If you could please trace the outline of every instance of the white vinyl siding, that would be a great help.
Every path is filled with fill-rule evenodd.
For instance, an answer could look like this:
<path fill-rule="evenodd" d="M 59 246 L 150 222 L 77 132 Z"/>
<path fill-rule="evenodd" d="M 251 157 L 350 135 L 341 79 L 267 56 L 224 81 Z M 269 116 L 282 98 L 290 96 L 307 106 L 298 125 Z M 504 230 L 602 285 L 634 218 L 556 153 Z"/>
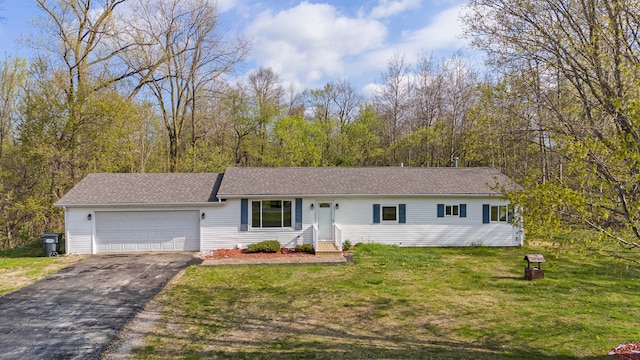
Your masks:
<path fill-rule="evenodd" d="M 201 221 L 201 231 L 202 235 L 201 246 L 201 250 L 208 250 L 240 247 L 245 248 L 250 244 L 268 240 L 276 240 L 280 242 L 283 247 L 291 248 L 304 243 L 312 243 L 312 234 L 309 228 L 311 224 L 307 222 L 308 214 L 311 210 L 308 202 L 304 199 L 302 208 L 303 220 L 302 230 L 295 230 L 291 227 L 285 228 L 273 228 L 261 229 L 251 228 L 247 231 L 241 231 L 241 222 L 240 218 L 241 208 L 241 199 L 228 199 L 223 207 L 209 209 L 205 219 Z M 295 215 L 295 201 L 292 200 L 292 223 Z M 252 199 L 250 199 L 248 209 L 251 214 L 251 203 Z M 249 216 L 249 222 L 251 222 L 251 216 Z"/>
<path fill-rule="evenodd" d="M 313 237 L 313 226 L 316 222 L 317 205 L 312 210 L 310 205 L 325 201 L 333 203 L 335 208 L 334 215 L 335 223 L 341 230 L 343 240 L 348 239 L 353 243 L 370 242 L 404 246 L 463 246 L 474 245 L 497 246 L 521 246 L 521 229 L 507 222 L 482 223 L 483 205 L 489 202 L 493 204 L 507 204 L 494 197 L 462 197 L 458 198 L 430 197 L 404 197 L 367 198 L 361 197 L 333 197 L 331 198 L 304 198 L 302 206 L 302 230 L 298 231 L 290 229 L 250 229 L 250 231 L 240 231 L 240 199 L 229 199 L 224 207 L 211 209 L 212 214 L 202 221 L 202 250 L 241 247 L 264 240 L 277 240 L 285 247 L 293 247 L 299 244 L 311 244 Z M 373 223 L 372 209 L 374 204 L 380 204 L 380 208 L 394 204 L 404 204 L 406 223 L 390 222 Z M 455 216 L 437 217 L 437 204 L 466 204 L 466 217 Z M 395 216 L 399 218 L 398 209 Z"/>
<path fill-rule="evenodd" d="M 372 204 L 381 202 L 380 199 L 353 198 L 340 200 L 340 209 L 335 212 L 335 222 L 342 230 L 342 239 L 349 239 L 352 243 L 369 242 L 406 246 L 462 246 L 475 245 L 498 246 L 520 246 L 519 230 L 508 223 L 502 223 L 482 224 L 482 205 L 487 202 L 487 198 L 456 198 L 455 203 L 466 204 L 466 217 L 451 216 L 437 218 L 437 204 L 452 203 L 450 198 L 433 198 L 398 198 L 393 201 L 406 204 L 406 224 L 392 223 L 373 224 L 371 209 Z M 499 203 L 496 199 L 492 198 L 492 202 Z"/>
<path fill-rule="evenodd" d="M 200 232 L 199 227 L 200 217 L 198 211 L 96 211 L 95 216 L 95 240 L 97 253 L 128 252 L 184 251 L 199 251 L 199 240 Z"/>
<path fill-rule="evenodd" d="M 93 225 L 93 221 L 87 219 L 88 214 L 91 214 L 93 219 L 93 213 L 91 209 L 81 208 L 67 208 L 65 211 L 65 247 L 64 251 L 69 254 L 92 254 Z"/>

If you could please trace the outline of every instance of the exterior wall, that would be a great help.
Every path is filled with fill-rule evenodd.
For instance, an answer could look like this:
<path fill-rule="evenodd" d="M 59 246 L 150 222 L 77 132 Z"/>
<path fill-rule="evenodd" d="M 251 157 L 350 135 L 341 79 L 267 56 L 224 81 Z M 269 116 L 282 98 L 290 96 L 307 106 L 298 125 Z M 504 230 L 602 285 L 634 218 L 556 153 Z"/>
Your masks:
<path fill-rule="evenodd" d="M 91 254 L 93 247 L 93 227 L 94 215 L 92 209 L 82 208 L 67 208 L 65 211 L 65 252 L 71 254 Z M 87 215 L 92 214 L 92 220 L 87 220 Z"/>
<path fill-rule="evenodd" d="M 136 207 L 129 206 L 125 207 L 97 207 L 93 208 L 85 207 L 71 207 L 65 208 L 65 241 L 66 247 L 65 252 L 72 254 L 96 254 L 95 233 L 95 225 L 96 217 L 95 212 L 138 211 L 143 212 L 148 211 L 192 210 L 204 212 L 206 216 L 211 210 L 217 208 L 213 207 L 203 209 L 196 207 L 181 206 L 171 207 Z M 200 241 L 202 241 L 203 233 L 203 225 L 208 219 L 200 220 Z M 92 220 L 87 220 L 87 214 L 92 214 Z"/>
<path fill-rule="evenodd" d="M 339 200 L 339 208 L 335 213 L 335 223 L 341 228 L 343 240 L 349 239 L 353 244 L 364 242 L 369 242 L 403 246 L 466 246 L 473 245 L 496 246 L 521 246 L 521 232 L 519 228 L 513 226 L 508 222 L 491 222 L 487 224 L 482 224 L 483 214 L 483 204 L 498 205 L 508 205 L 505 201 L 495 197 L 477 198 L 478 197 L 456 198 L 448 197 L 446 198 L 424 198 L 346 199 Z M 378 224 L 373 224 L 373 204 L 390 205 L 406 204 L 406 223 Z M 437 217 L 437 204 L 453 205 L 466 204 L 466 217 L 453 216 Z"/>
<path fill-rule="evenodd" d="M 309 227 L 312 225 L 305 222 L 306 218 L 304 202 L 303 203 L 303 223 L 302 230 L 284 229 L 280 230 L 262 229 L 252 229 L 250 226 L 248 231 L 240 231 L 240 216 L 241 210 L 240 199 L 229 199 L 224 207 L 218 208 L 213 208 L 205 210 L 206 216 L 205 220 L 201 222 L 201 250 L 205 251 L 209 250 L 240 247 L 245 248 L 250 244 L 268 240 L 278 240 L 283 247 L 294 247 L 300 244 L 312 242 L 312 236 Z M 295 199 L 291 198 L 281 198 L 284 200 L 292 200 L 292 214 L 295 218 Z M 249 212 L 252 210 L 249 205 Z M 294 217 L 291 221 L 295 222 Z"/>
<path fill-rule="evenodd" d="M 494 222 L 483 224 L 483 204 L 498 205 L 508 205 L 505 201 L 495 197 L 452 197 L 396 198 L 392 197 L 374 198 L 355 197 L 351 198 L 304 198 L 302 208 L 302 230 L 283 229 L 274 230 L 252 229 L 240 232 L 240 199 L 228 199 L 224 207 L 206 210 L 206 220 L 201 221 L 201 250 L 209 250 L 239 247 L 245 248 L 250 244 L 266 240 L 277 240 L 285 247 L 293 247 L 299 244 L 313 244 L 313 225 L 317 222 L 315 209 L 311 209 L 311 205 L 324 201 L 333 202 L 335 223 L 341 230 L 343 240 L 349 239 L 352 243 L 369 242 L 403 246 L 464 246 L 473 245 L 496 246 L 520 246 L 522 239 L 521 228 L 512 226 L 509 222 Z M 373 204 L 388 205 L 406 204 L 406 223 L 373 223 Z M 437 217 L 437 204 L 455 205 L 466 204 L 467 217 Z M 281 198 L 295 202 L 293 198 Z M 335 210 L 335 203 L 340 206 Z M 291 213 L 295 214 L 295 206 Z"/>
<path fill-rule="evenodd" d="M 497 246 L 520 246 L 522 239 L 522 230 L 506 222 L 482 223 L 482 204 L 506 205 L 507 203 L 496 197 L 454 197 L 396 198 L 392 197 L 372 198 L 357 197 L 349 198 L 333 197 L 335 198 L 304 198 L 302 205 L 302 230 L 284 229 L 271 230 L 250 228 L 246 231 L 240 231 L 240 199 L 229 199 L 224 205 L 201 208 L 189 207 L 174 207 L 148 208 L 142 207 L 76 208 L 65 208 L 66 237 L 66 253 L 88 254 L 95 253 L 95 211 L 128 211 L 181 210 L 197 210 L 205 214 L 205 218 L 200 220 L 200 250 L 204 251 L 225 248 L 246 247 L 250 244 L 266 240 L 277 240 L 285 247 L 294 247 L 300 244 L 313 244 L 313 225 L 317 223 L 316 214 L 317 209 L 311 209 L 311 205 L 323 201 L 333 202 L 335 225 L 340 228 L 343 240 L 349 239 L 352 243 L 371 242 L 403 246 L 463 246 L 474 245 Z M 388 205 L 406 204 L 406 223 L 373 223 L 373 204 Z M 456 217 L 437 218 L 437 204 L 457 205 L 466 203 L 467 213 L 466 218 Z M 295 224 L 295 198 L 282 198 L 293 202 L 292 221 Z M 87 214 L 92 214 L 92 220 L 87 220 Z"/>

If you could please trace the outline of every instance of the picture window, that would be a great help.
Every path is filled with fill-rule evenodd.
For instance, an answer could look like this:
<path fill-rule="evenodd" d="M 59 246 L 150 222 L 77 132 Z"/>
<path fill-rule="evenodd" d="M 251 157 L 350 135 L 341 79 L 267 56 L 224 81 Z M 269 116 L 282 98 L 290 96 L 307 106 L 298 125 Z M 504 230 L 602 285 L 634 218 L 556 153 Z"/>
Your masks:
<path fill-rule="evenodd" d="M 252 208 L 251 212 L 252 218 L 251 226 L 254 228 L 286 228 L 292 226 L 292 202 L 285 200 L 263 200 L 261 201 L 252 201 Z"/>

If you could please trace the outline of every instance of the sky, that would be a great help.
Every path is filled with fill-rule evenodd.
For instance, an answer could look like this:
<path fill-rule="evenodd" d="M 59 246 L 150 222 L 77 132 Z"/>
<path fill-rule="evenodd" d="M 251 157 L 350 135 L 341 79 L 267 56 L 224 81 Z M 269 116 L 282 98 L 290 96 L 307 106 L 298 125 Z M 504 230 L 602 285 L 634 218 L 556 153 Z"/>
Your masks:
<path fill-rule="evenodd" d="M 395 53 L 402 53 L 409 64 L 413 63 L 422 52 L 445 58 L 456 54 L 470 58 L 475 52 L 469 48 L 469 40 L 463 39 L 459 16 L 463 8 L 464 0 L 311 0 L 302 1 L 284 0 L 277 1 L 217 0 L 221 13 L 220 30 L 234 34 L 240 34 L 251 42 L 251 51 L 236 76 L 241 77 L 260 66 L 272 68 L 279 76 L 285 86 L 292 83 L 299 89 L 318 88 L 331 81 L 347 80 L 363 93 L 369 85 L 380 82 L 387 63 Z M 0 56 L 28 56 L 32 51 L 19 40 L 38 35 L 38 30 L 32 24 L 32 19 L 41 15 L 33 0 L 5 0 L 0 2 L 0 16 L 4 18 L 0 23 Z"/>

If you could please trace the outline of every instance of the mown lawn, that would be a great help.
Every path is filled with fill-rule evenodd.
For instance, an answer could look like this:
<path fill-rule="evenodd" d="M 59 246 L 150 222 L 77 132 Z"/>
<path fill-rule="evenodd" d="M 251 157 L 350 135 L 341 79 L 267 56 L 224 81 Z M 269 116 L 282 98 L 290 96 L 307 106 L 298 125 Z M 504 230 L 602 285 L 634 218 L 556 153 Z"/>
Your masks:
<path fill-rule="evenodd" d="M 38 241 L 24 247 L 0 251 L 0 286 L 0 296 L 1 296 L 33 283 L 73 263 L 82 259 L 82 257 L 76 256 L 43 257 L 43 245 Z"/>
<path fill-rule="evenodd" d="M 158 296 L 165 313 L 161 322 L 146 338 L 147 347 L 134 351 L 138 358 L 300 359 L 542 359 L 601 358 L 617 344 L 640 340 L 640 287 L 638 266 L 607 259 L 595 259 L 573 254 L 556 258 L 548 253 L 545 279 L 531 282 L 523 279 L 524 254 L 544 252 L 542 248 L 403 248 L 368 245 L 356 249 L 356 264 L 337 266 L 278 266 L 192 267 Z"/>

